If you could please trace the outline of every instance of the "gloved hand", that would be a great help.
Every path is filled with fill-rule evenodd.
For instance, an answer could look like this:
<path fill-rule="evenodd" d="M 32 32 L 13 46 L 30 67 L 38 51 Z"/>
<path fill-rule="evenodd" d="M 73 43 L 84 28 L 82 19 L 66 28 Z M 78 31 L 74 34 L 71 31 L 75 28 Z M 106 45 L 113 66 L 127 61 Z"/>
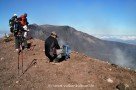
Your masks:
<path fill-rule="evenodd" d="M 29 32 L 28 26 L 26 25 L 22 27 L 24 28 L 24 30 L 28 32 Z"/>

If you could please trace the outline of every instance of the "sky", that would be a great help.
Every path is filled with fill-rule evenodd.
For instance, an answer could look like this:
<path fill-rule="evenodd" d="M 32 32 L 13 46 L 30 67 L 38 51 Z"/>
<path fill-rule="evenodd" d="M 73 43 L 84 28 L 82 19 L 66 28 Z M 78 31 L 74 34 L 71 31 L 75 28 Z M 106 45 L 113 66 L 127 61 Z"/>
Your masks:
<path fill-rule="evenodd" d="M 9 30 L 9 20 L 15 13 L 19 16 L 23 14 L 23 13 L 27 13 L 28 15 L 28 20 L 30 24 L 34 23 L 40 25 L 44 24 L 59 25 L 68 25 L 80 31 L 90 34 L 99 34 L 118 35 L 136 35 L 136 0 L 0 0 L 0 32 L 8 32 Z"/>

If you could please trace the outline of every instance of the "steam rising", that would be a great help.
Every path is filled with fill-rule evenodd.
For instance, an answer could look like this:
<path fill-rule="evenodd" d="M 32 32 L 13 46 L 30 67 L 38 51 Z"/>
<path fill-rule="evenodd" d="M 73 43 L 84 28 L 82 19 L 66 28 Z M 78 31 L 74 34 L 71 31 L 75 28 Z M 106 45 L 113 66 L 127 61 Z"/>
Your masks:
<path fill-rule="evenodd" d="M 61 47 L 67 43 L 63 40 L 61 39 L 60 39 L 59 38 L 58 42 Z"/>
<path fill-rule="evenodd" d="M 130 57 L 132 56 L 129 56 L 122 51 L 123 50 L 118 49 L 114 49 L 115 61 L 116 62 L 112 62 L 120 66 L 125 67 L 134 68 L 134 65 L 132 61 L 134 60 Z"/>

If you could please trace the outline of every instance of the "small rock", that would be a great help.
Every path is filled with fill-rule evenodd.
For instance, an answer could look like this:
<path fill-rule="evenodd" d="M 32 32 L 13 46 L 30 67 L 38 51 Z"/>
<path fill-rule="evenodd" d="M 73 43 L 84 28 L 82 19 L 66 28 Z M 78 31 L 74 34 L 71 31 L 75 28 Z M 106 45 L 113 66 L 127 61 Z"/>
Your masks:
<path fill-rule="evenodd" d="M 93 59 L 89 58 L 87 59 L 91 60 Z"/>
<path fill-rule="evenodd" d="M 115 87 L 119 90 L 129 90 L 129 85 L 121 83 L 119 84 Z"/>
<path fill-rule="evenodd" d="M 130 70 L 130 68 L 127 69 Z"/>
<path fill-rule="evenodd" d="M 16 83 L 19 83 L 19 81 L 16 81 Z"/>
<path fill-rule="evenodd" d="M 125 84 L 125 87 L 128 88 L 130 86 L 127 84 Z"/>
<path fill-rule="evenodd" d="M 107 61 L 106 63 L 110 65 L 111 64 Z"/>
<path fill-rule="evenodd" d="M 88 81 L 89 84 L 91 81 Z"/>
<path fill-rule="evenodd" d="M 90 87 L 94 87 L 93 83 L 92 85 L 91 83 Z"/>
<path fill-rule="evenodd" d="M 108 77 L 107 82 L 112 83 L 113 83 L 113 80 L 109 78 Z"/>
<path fill-rule="evenodd" d="M 5 59 L 3 58 L 2 56 L 1 60 Z"/>
<path fill-rule="evenodd" d="M 119 66 L 115 64 L 111 64 L 112 66 L 117 68 Z"/>
<path fill-rule="evenodd" d="M 128 69 L 126 67 L 123 68 Z"/>

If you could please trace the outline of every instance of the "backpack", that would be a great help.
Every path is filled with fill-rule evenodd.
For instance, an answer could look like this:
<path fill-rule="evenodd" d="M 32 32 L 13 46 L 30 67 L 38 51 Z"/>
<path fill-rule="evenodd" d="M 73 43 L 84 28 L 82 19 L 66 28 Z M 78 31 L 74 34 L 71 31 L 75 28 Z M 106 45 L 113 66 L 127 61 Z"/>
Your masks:
<path fill-rule="evenodd" d="M 9 20 L 10 32 L 13 33 L 17 33 L 20 27 L 19 24 L 20 23 L 16 21 L 18 21 L 18 18 L 14 17 L 13 17 Z"/>
<path fill-rule="evenodd" d="M 10 32 L 13 33 L 14 29 L 14 18 L 13 17 L 9 20 Z"/>
<path fill-rule="evenodd" d="M 65 59 L 69 59 L 70 57 L 71 49 L 69 45 L 63 45 L 63 55 L 61 55 L 65 57 Z"/>
<path fill-rule="evenodd" d="M 19 20 L 22 26 L 28 25 L 27 18 L 23 15 L 19 17 Z"/>
<path fill-rule="evenodd" d="M 9 25 L 11 28 L 14 24 L 14 19 L 12 17 L 9 21 Z"/>
<path fill-rule="evenodd" d="M 21 34 L 22 34 L 22 30 L 23 30 L 21 26 L 20 25 L 20 21 L 19 23 L 18 18 L 14 18 L 14 19 L 9 20 L 10 28 L 10 32 L 14 34 L 14 36 Z"/>

